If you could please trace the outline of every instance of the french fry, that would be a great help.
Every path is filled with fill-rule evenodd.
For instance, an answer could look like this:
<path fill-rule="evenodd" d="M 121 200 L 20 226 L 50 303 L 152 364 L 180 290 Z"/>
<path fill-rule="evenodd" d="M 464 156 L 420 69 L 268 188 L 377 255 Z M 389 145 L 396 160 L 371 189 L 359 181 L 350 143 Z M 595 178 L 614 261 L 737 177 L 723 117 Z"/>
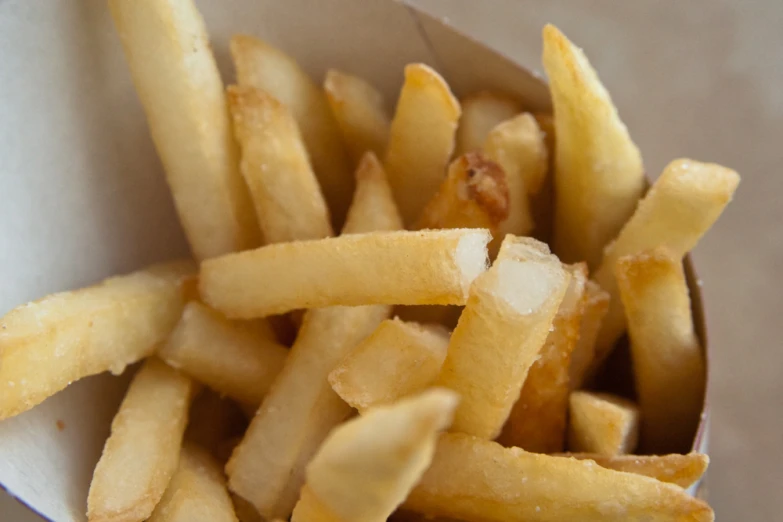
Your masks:
<path fill-rule="evenodd" d="M 561 455 L 582 460 L 591 460 L 600 466 L 609 469 L 642 475 L 656 479 L 662 482 L 674 484 L 687 489 L 699 481 L 706 471 L 709 464 L 709 457 L 705 454 L 693 452 L 686 454 L 648 455 L 628 455 L 606 456 L 593 453 L 569 453 Z"/>
<path fill-rule="evenodd" d="M 498 435 L 521 389 L 528 372 L 544 343 L 555 315 L 568 285 L 570 277 L 556 257 L 550 254 L 546 245 L 529 238 L 519 238 L 509 235 L 504 240 L 497 260 L 489 270 L 477 278 L 471 287 L 468 302 L 451 337 L 447 356 L 436 385 L 452 389 L 461 395 L 452 430 L 491 439 Z"/>
<path fill-rule="evenodd" d="M 374 153 L 368 152 L 361 159 L 356 171 L 356 191 L 350 208 L 346 218 L 343 234 L 357 233 L 352 231 L 388 231 L 399 230 L 403 228 L 402 221 L 398 211 L 383 167 Z"/>
<path fill-rule="evenodd" d="M 589 461 L 526 452 L 518 448 L 505 448 L 496 443 L 461 434 L 446 433 L 440 436 L 432 463 L 406 501 L 404 507 L 427 515 L 488 522 L 559 522 L 565 520 L 592 522 L 643 520 L 654 522 L 711 522 L 715 515 L 706 503 L 689 495 L 682 488 L 639 475 L 606 469 Z"/>
<path fill-rule="evenodd" d="M 336 393 L 351 406 L 363 412 L 375 406 L 391 403 L 402 397 L 409 396 L 424 390 L 436 380 L 446 355 L 449 339 L 448 332 L 440 327 L 404 322 L 396 318 L 382 322 L 376 330 L 346 356 L 329 375 L 329 382 Z"/>
<path fill-rule="evenodd" d="M 604 246 L 614 238 L 631 215 L 645 187 L 644 171 L 640 152 L 631 139 L 608 93 L 581 49 L 577 48 L 555 26 L 547 25 L 543 32 L 543 63 L 549 79 L 554 111 L 556 134 L 556 164 L 554 176 L 555 208 L 554 251 L 566 262 L 587 261 L 590 268 L 595 269 L 600 262 Z"/>
<path fill-rule="evenodd" d="M 339 427 L 327 438 L 307 468 L 307 479 L 302 491 L 302 495 L 293 512 L 292 522 L 340 521 L 345 522 L 384 522 L 403 501 L 430 464 L 434 453 L 438 433 L 449 425 L 458 399 L 457 394 L 444 390 L 430 390 L 414 397 L 402 400 L 390 406 L 374 408 L 364 416 L 350 421 Z"/>
<path fill-rule="evenodd" d="M 641 443 L 645 451 L 658 454 L 686 450 L 691 446 L 700 418 L 706 384 L 705 363 L 700 344 L 694 330 L 690 298 L 681 260 L 662 247 L 651 251 L 620 258 L 616 265 L 617 280 L 628 323 L 635 381 L 642 418 L 641 431 Z"/>
<path fill-rule="evenodd" d="M 184 372 L 218 392 L 245 404 L 258 406 L 280 371 L 289 352 L 284 346 L 258 335 L 256 331 L 241 324 L 228 321 L 216 312 L 197 302 L 193 301 L 186 305 L 180 321 L 167 341 L 159 350 L 159 356 L 171 366 Z"/>
<path fill-rule="evenodd" d="M 520 103 L 512 98 L 502 94 L 488 91 L 483 91 L 467 97 L 460 101 L 462 112 L 456 135 L 456 147 L 455 154 L 459 155 L 480 150 L 491 130 L 500 123 L 513 117 L 523 111 Z"/>
<path fill-rule="evenodd" d="M 385 159 L 385 165 L 397 204 L 404 221 L 407 225 L 413 224 L 426 204 L 437 190 L 444 177 L 446 167 L 453 151 L 455 134 L 461 111 L 458 101 L 454 97 L 445 81 L 437 72 L 424 64 L 411 64 L 405 67 L 405 78 L 391 126 L 388 146 Z"/>
<path fill-rule="evenodd" d="M 249 188 L 265 243 L 272 243 L 328 237 L 333 235 L 328 209 L 317 180 L 310 165 L 306 149 L 296 123 L 288 108 L 272 96 L 253 86 L 228 86 L 227 95 L 236 136 L 241 148 L 240 169 Z"/>
<path fill-rule="evenodd" d="M 194 255 L 199 260 L 258 246 L 260 238 L 252 203 L 238 168 L 238 153 L 234 142 L 221 78 L 209 45 L 209 39 L 204 22 L 192 0 L 163 0 L 151 2 L 140 2 L 132 0 L 110 0 L 109 4 L 139 98 L 144 108 L 153 141 L 161 159 L 180 219 Z"/>
<path fill-rule="evenodd" d="M 549 333 L 537 359 L 530 368 L 520 394 L 511 411 L 498 441 L 507 446 L 516 446 L 526 450 L 541 453 L 551 453 L 563 450 L 565 440 L 569 393 L 570 393 L 569 371 L 571 355 L 578 338 L 584 306 L 587 269 L 585 262 L 567 267 L 571 277 L 567 290 L 553 320 L 552 329 Z"/>
<path fill-rule="evenodd" d="M 609 456 L 632 453 L 637 446 L 639 433 L 639 409 L 633 402 L 610 394 L 581 391 L 575 391 L 570 394 L 569 403 L 568 445 L 569 451 L 593 453 Z"/>
<path fill-rule="evenodd" d="M 372 152 L 378 157 L 384 156 L 389 137 L 390 121 L 382 94 L 369 83 L 362 78 L 332 69 L 327 72 L 324 84 L 324 90 L 332 112 L 342 134 L 343 140 L 355 163 L 359 162 L 366 152 Z"/>
<path fill-rule="evenodd" d="M 602 356 L 596 358 L 594 369 L 599 365 L 625 331 L 626 321 L 614 271 L 618 258 L 662 246 L 666 247 L 675 258 L 681 258 L 692 249 L 719 217 L 731 199 L 740 181 L 739 175 L 733 170 L 714 164 L 702 163 L 681 158 L 670 163 L 640 203 L 636 211 L 617 237 L 605 250 L 603 262 L 592 278 L 611 295 L 608 311 L 603 321 L 596 346 L 596 353 Z"/>
<path fill-rule="evenodd" d="M 233 400 L 219 395 L 210 389 L 205 387 L 197 394 L 190 407 L 187 426 L 184 437 L 187 440 L 209 451 L 212 455 L 225 462 L 225 459 L 220 459 L 218 455 L 223 449 L 227 441 L 241 435 L 247 427 L 247 419 L 243 411 Z"/>
<path fill-rule="evenodd" d="M 609 306 L 610 296 L 595 282 L 590 280 L 586 282 L 584 310 L 577 343 L 572 353 L 570 368 L 570 383 L 572 389 L 578 389 L 582 387 L 589 370 L 595 358 L 596 343 L 601 324 Z"/>
<path fill-rule="evenodd" d="M 79 379 L 106 371 L 119 375 L 129 365 L 153 353 L 156 345 L 165 339 L 174 327 L 182 312 L 186 297 L 194 278 L 195 266 L 189 261 L 157 265 L 126 275 L 107 279 L 98 285 L 74 291 L 58 293 L 16 308 L 0 319 L 0 420 L 13 416 L 31 408 Z"/>
<path fill-rule="evenodd" d="M 140 522 L 146 520 L 160 500 L 176 470 L 190 403 L 194 390 L 194 382 L 157 359 L 149 358 L 135 376 L 112 423 L 111 432 L 94 472 L 88 496 L 87 517 L 90 522 Z"/>
<path fill-rule="evenodd" d="M 465 304 L 470 283 L 485 269 L 489 232 L 481 229 L 452 230 L 408 232 L 402 231 L 344 235 L 336 238 L 276 244 L 207 261 L 201 264 L 200 291 L 206 302 L 231 318 L 250 318 L 282 313 L 297 309 L 342 305 L 349 306 L 372 304 Z"/>
<path fill-rule="evenodd" d="M 330 210 L 335 228 L 339 228 L 342 224 L 352 196 L 354 185 L 349 159 L 344 147 L 339 129 L 323 92 L 301 68 L 292 57 L 256 38 L 244 35 L 237 35 L 231 38 L 230 46 L 239 85 L 256 87 L 266 92 L 287 106 L 295 118 Z"/>

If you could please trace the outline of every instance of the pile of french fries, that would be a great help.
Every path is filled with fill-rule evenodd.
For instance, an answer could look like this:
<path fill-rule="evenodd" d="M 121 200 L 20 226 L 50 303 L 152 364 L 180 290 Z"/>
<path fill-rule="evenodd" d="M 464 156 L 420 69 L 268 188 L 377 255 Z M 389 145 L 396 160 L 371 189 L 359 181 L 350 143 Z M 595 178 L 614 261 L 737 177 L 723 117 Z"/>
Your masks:
<path fill-rule="evenodd" d="M 423 64 L 408 64 L 393 116 L 372 83 L 342 71 L 328 71 L 322 89 L 286 53 L 248 35 L 230 41 L 237 83 L 223 88 L 203 20 L 192 0 L 108 0 L 194 260 L 165 263 L 20 306 L 0 319 L 0 420 L 24 412 L 79 379 L 106 371 L 118 374 L 142 359 L 114 421 L 88 491 L 87 516 L 91 522 L 280 520 L 365 522 L 433 518 L 473 521 L 714 520 L 710 506 L 685 492 L 706 472 L 708 456 L 690 452 L 704 399 L 706 362 L 694 325 L 682 260 L 720 215 L 738 186 L 739 176 L 728 168 L 685 159 L 672 162 L 648 191 L 640 154 L 586 56 L 552 25 L 544 29 L 543 63 L 549 78 L 554 114 L 527 114 L 524 101 L 487 91 L 458 100 L 435 69 Z M 626 397 L 611 393 L 595 375 L 627 332 L 636 392 Z"/>

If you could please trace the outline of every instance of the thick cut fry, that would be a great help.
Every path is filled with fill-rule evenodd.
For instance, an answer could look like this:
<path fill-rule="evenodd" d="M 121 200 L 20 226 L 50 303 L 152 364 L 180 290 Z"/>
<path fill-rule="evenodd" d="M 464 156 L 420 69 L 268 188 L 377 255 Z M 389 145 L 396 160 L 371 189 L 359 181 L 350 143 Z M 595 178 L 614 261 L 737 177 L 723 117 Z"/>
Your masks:
<path fill-rule="evenodd" d="M 456 154 L 460 155 L 469 152 L 480 150 L 491 130 L 503 121 L 511 119 L 522 111 L 522 105 L 508 96 L 492 92 L 484 91 L 467 97 L 460 101 L 462 112 L 456 136 Z"/>
<path fill-rule="evenodd" d="M 682 488 L 643 476 L 606 469 L 589 461 L 526 452 L 517 448 L 504 448 L 497 443 L 459 434 L 442 434 L 432 464 L 406 501 L 404 507 L 430 515 L 488 522 L 556 522 L 567 521 L 596 522 L 642 520 L 650 522 L 712 522 L 715 515 L 706 503 L 687 494 Z"/>
<path fill-rule="evenodd" d="M 696 245 L 699 240 L 715 222 L 730 201 L 740 181 L 739 175 L 733 170 L 714 164 L 702 163 L 681 158 L 670 163 L 640 203 L 636 211 L 617 237 L 606 249 L 603 262 L 593 277 L 611 296 L 608 311 L 602 325 L 596 346 L 597 364 L 608 354 L 625 330 L 626 321 L 614 271 L 618 259 L 623 256 L 636 254 L 660 246 L 666 247 L 675 258 L 681 258 Z"/>
<path fill-rule="evenodd" d="M 109 5 L 139 97 L 146 113 L 151 135 L 165 170 L 179 216 L 195 257 L 199 260 L 259 246 L 259 234 L 252 203 L 238 168 L 238 156 L 233 137 L 221 78 L 210 48 L 208 34 L 203 20 L 192 0 L 163 0 L 151 2 L 139 2 L 135 0 L 110 0 Z"/>
<path fill-rule="evenodd" d="M 477 278 L 471 287 L 469 300 L 451 337 L 447 356 L 436 384 L 460 392 L 461 398 L 452 430 L 491 439 L 498 435 L 520 391 L 529 369 L 543 345 L 569 282 L 569 276 L 555 256 L 549 254 L 547 246 L 530 238 L 519 238 L 509 235 L 504 239 L 498 259 L 489 270 Z"/>
<path fill-rule="evenodd" d="M 383 167 L 374 153 L 368 152 L 362 158 L 356 170 L 356 191 L 350 208 L 346 218 L 343 234 L 357 233 L 352 231 L 388 231 L 399 230 L 403 228 L 402 221 L 398 211 Z"/>
<path fill-rule="evenodd" d="M 239 85 L 256 87 L 268 93 L 288 107 L 296 120 L 315 172 L 331 211 L 334 227 L 338 228 L 342 225 L 354 188 L 350 162 L 342 141 L 339 129 L 323 92 L 290 56 L 260 40 L 247 35 L 236 35 L 231 40 L 230 46 Z"/>
<path fill-rule="evenodd" d="M 646 253 L 620 258 L 616 266 L 617 280 L 628 323 L 635 380 L 642 418 L 641 433 L 641 444 L 645 451 L 658 454 L 686 450 L 691 446 L 700 418 L 706 383 L 705 364 L 699 341 L 694 330 L 690 299 L 681 259 L 672 257 L 663 247 Z"/>
<path fill-rule="evenodd" d="M 368 150 L 380 158 L 384 156 L 389 137 L 390 121 L 382 94 L 364 79 L 332 69 L 327 72 L 324 84 L 325 93 L 335 119 L 341 131 L 346 147 L 357 164 Z"/>
<path fill-rule="evenodd" d="M 604 317 L 608 310 L 610 298 L 609 294 L 593 281 L 587 281 L 585 289 L 586 293 L 583 314 L 577 343 L 572 353 L 570 368 L 570 382 L 572 390 L 581 388 L 595 357 L 595 348 L 598 334 Z"/>
<path fill-rule="evenodd" d="M 568 446 L 570 451 L 593 453 L 609 456 L 630 453 L 634 451 L 638 442 L 639 428 L 639 409 L 633 402 L 613 395 L 581 391 L 573 391 L 569 400 Z"/>
<path fill-rule="evenodd" d="M 421 64 L 411 64 L 405 67 L 405 80 L 398 100 L 395 114 L 391 126 L 389 142 L 386 155 L 385 164 L 398 207 L 405 223 L 409 225 L 415 222 L 426 204 L 437 190 L 445 175 L 446 167 L 453 151 L 455 134 L 460 114 L 460 107 L 443 78 L 428 66 Z"/>
<path fill-rule="evenodd" d="M 709 457 L 705 454 L 692 452 L 688 454 L 646 455 L 629 455 L 605 456 L 592 453 L 573 453 L 561 455 L 582 460 L 591 460 L 602 467 L 619 471 L 642 475 L 656 479 L 662 482 L 671 483 L 687 489 L 699 481 L 706 471 L 709 464 Z"/>
<path fill-rule="evenodd" d="M 222 397 L 210 389 L 205 387 L 197 394 L 189 410 L 187 427 L 184 438 L 207 450 L 215 456 L 219 455 L 224 448 L 227 441 L 235 438 L 241 435 L 247 427 L 247 418 L 239 405 L 229 398 Z"/>
<path fill-rule="evenodd" d="M 400 398 L 420 392 L 433 383 L 437 378 L 446 355 L 449 338 L 448 333 L 444 328 L 404 322 L 398 319 L 385 320 L 376 330 L 345 357 L 342 361 L 329 375 L 329 382 L 337 394 L 350 405 L 362 412 L 377 405 L 388 404 Z"/>
<path fill-rule="evenodd" d="M 282 313 L 297 309 L 340 305 L 349 306 L 368 304 L 465 304 L 470 283 L 485 270 L 489 232 L 481 229 L 450 230 L 410 232 L 404 231 L 343 235 L 342 237 L 271 245 L 254 250 L 206 261 L 201 265 L 200 288 L 205 301 L 231 318 L 250 318 Z"/>
<path fill-rule="evenodd" d="M 27 410 L 79 379 L 106 371 L 119 375 L 129 365 L 153 353 L 156 344 L 164 340 L 174 327 L 181 313 L 195 273 L 195 266 L 190 262 L 175 262 L 155 266 L 127 275 L 107 279 L 98 285 L 70 292 L 58 293 L 16 308 L 0 319 L 0 420 Z"/>
<path fill-rule="evenodd" d="M 236 136 L 241 148 L 240 169 L 249 188 L 265 243 L 272 243 L 328 237 L 333 235 L 328 209 L 317 180 L 310 165 L 307 153 L 296 123 L 288 108 L 272 96 L 261 90 L 250 86 L 228 86 L 227 94 Z"/>
<path fill-rule="evenodd" d="M 592 270 L 600 263 L 604 246 L 613 239 L 631 215 L 645 187 L 644 171 L 640 152 L 631 139 L 608 93 L 582 51 L 576 47 L 554 26 L 548 25 L 544 28 L 543 64 L 549 78 L 554 110 L 556 134 L 556 166 L 554 176 L 556 200 L 555 212 L 554 251 L 566 262 L 587 261 Z"/>
<path fill-rule="evenodd" d="M 280 371 L 289 352 L 284 346 L 258 335 L 256 331 L 242 324 L 230 322 L 216 312 L 194 301 L 187 304 L 179 323 L 168 340 L 159 350 L 159 356 L 173 367 L 179 369 L 218 392 L 250 405 L 258 405 Z"/>
<path fill-rule="evenodd" d="M 571 353 L 577 341 L 584 307 L 585 287 L 587 272 L 586 264 L 581 263 L 567 267 L 571 275 L 568 287 L 553 322 L 553 328 L 549 333 L 537 359 L 531 366 L 519 396 L 511 411 L 498 441 L 507 446 L 515 446 L 538 453 L 551 453 L 564 450 L 569 395 L 570 391 L 569 372 Z"/>
<path fill-rule="evenodd" d="M 429 465 L 434 453 L 438 433 L 449 425 L 458 399 L 457 394 L 444 390 L 430 390 L 412 398 L 403 400 L 390 406 L 375 408 L 362 417 L 350 421 L 336 429 L 323 444 L 307 468 L 307 479 L 302 491 L 302 496 L 293 512 L 292 522 L 384 522 L 403 501 Z"/>
<path fill-rule="evenodd" d="M 163 495 L 172 476 L 176 470 L 190 402 L 194 389 L 194 383 L 156 358 L 151 358 L 146 361 L 134 378 L 112 423 L 111 432 L 95 470 L 89 490 L 87 515 L 90 522 L 140 522 L 147 519 Z"/>
<path fill-rule="evenodd" d="M 192 445 L 186 445 L 182 448 L 177 469 L 165 493 L 147 522 L 238 522 L 231 499 L 226 488 L 224 476 L 217 462 L 202 449 Z"/>

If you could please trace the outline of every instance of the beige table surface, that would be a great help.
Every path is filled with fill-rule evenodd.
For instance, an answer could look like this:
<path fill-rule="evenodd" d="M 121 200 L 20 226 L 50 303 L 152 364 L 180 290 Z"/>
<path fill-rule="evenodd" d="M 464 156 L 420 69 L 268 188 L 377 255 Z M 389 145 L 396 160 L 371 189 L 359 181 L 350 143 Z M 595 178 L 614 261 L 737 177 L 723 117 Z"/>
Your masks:
<path fill-rule="evenodd" d="M 668 160 L 684 156 L 723 163 L 738 170 L 744 176 L 736 200 L 694 253 L 704 285 L 711 343 L 712 363 L 711 399 L 713 415 L 711 440 L 710 499 L 721 521 L 781 520 L 778 509 L 783 488 L 783 417 L 783 383 L 777 378 L 783 366 L 783 319 L 777 316 L 783 304 L 777 272 L 783 270 L 783 204 L 777 203 L 783 192 L 783 37 L 783 2 L 776 0 L 694 0 L 662 2 L 658 0 L 613 1 L 455 0 L 412 0 L 437 15 L 447 16 L 451 23 L 530 67 L 540 67 L 540 29 L 545 22 L 555 23 L 585 49 L 614 98 L 623 117 L 644 154 L 648 171 L 655 177 Z M 0 521 L 29 522 L 40 520 L 0 495 Z"/>

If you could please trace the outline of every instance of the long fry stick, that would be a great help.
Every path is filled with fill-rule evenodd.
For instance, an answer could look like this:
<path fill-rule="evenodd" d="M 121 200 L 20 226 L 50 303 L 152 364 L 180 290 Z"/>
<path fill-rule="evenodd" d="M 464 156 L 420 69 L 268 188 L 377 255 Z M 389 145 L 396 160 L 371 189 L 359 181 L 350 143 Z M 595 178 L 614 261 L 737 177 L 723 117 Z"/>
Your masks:
<path fill-rule="evenodd" d="M 610 298 L 609 294 L 605 291 L 595 281 L 587 281 L 585 288 L 585 298 L 584 309 L 577 343 L 572 353 L 570 369 L 570 383 L 572 389 L 580 389 L 595 358 L 595 347 L 602 321 L 608 310 Z"/>
<path fill-rule="evenodd" d="M 675 484 L 683 488 L 688 488 L 700 480 L 706 471 L 709 464 L 709 457 L 705 454 L 692 452 L 687 454 L 647 455 L 628 455 L 606 456 L 593 453 L 569 453 L 561 455 L 582 460 L 591 460 L 603 467 L 610 469 L 647 476 L 663 482 Z"/>

